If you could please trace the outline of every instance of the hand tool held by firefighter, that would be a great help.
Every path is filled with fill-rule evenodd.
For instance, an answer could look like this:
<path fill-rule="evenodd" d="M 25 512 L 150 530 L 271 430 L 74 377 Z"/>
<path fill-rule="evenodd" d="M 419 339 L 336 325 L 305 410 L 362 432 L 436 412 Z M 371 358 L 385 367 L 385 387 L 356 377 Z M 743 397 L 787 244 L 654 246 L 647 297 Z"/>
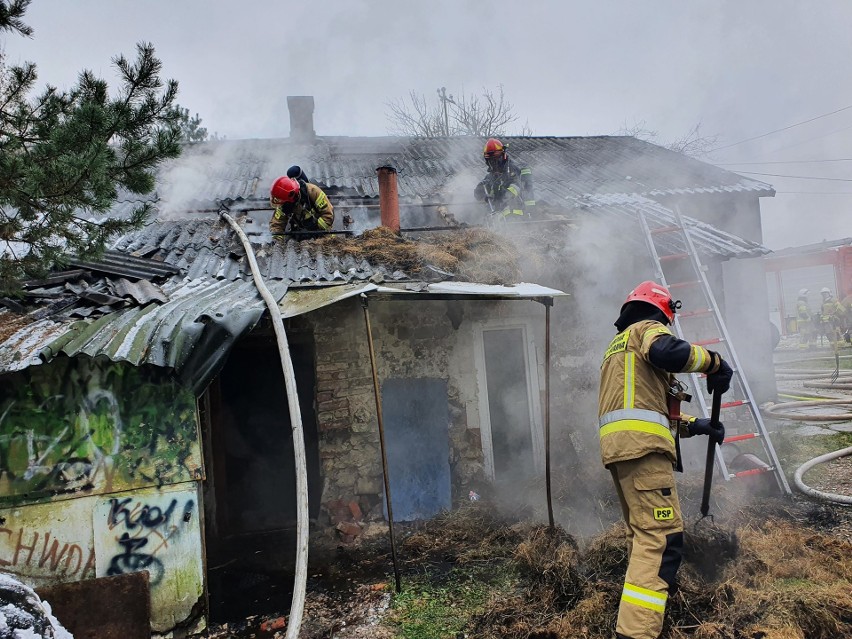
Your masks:
<path fill-rule="evenodd" d="M 485 200 L 488 205 L 490 210 L 490 214 L 493 215 L 497 212 L 496 211 L 493 204 L 492 198 L 493 197 L 489 195 L 485 195 Z"/>
<path fill-rule="evenodd" d="M 714 469 L 715 452 L 716 440 L 711 435 L 708 439 L 708 444 L 705 465 L 704 485 L 700 510 L 703 519 L 708 516 L 710 494 Z M 712 394 L 711 424 L 711 428 L 715 429 L 718 428 L 720 415 L 722 393 L 717 391 Z"/>

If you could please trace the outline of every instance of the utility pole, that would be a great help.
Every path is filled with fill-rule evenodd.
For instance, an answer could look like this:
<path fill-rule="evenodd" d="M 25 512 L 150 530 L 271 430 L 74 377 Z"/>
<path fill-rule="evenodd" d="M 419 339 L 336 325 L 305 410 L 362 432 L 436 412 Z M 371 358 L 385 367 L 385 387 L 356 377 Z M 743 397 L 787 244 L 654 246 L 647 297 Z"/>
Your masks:
<path fill-rule="evenodd" d="M 450 95 L 448 99 L 445 86 L 437 90 L 439 98 L 442 102 L 444 125 L 444 135 L 449 137 L 448 114 L 448 109 L 447 104 L 453 100 L 452 95 Z"/>

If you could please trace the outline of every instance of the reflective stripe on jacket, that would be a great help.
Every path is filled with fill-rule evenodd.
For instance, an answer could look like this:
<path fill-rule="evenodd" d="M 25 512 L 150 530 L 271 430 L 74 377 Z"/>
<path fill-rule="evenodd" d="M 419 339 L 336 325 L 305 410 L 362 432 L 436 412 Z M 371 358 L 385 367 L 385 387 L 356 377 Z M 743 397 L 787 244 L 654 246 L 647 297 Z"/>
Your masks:
<path fill-rule="evenodd" d="M 504 217 L 511 214 L 524 215 L 525 211 L 529 214 L 529 209 L 534 208 L 536 203 L 533 189 L 532 170 L 525 166 L 519 167 L 509 158 L 501 171 L 492 172 L 490 168 L 485 178 L 478 184 L 474 191 L 474 195 L 477 200 L 490 199 L 495 208 L 501 207 L 500 214 Z"/>
<path fill-rule="evenodd" d="M 652 363 L 651 348 L 656 340 L 665 335 L 683 354 L 677 365 L 679 372 L 707 372 L 713 364 L 711 355 L 704 347 L 679 340 L 673 336 L 669 328 L 655 320 L 644 320 L 635 323 L 614 337 L 606 350 L 601 367 L 601 382 L 599 398 L 599 431 L 602 460 L 605 466 L 616 462 L 639 458 L 653 452 L 664 453 L 673 463 L 677 460 L 673 427 L 668 418 L 667 393 L 675 375 Z"/>

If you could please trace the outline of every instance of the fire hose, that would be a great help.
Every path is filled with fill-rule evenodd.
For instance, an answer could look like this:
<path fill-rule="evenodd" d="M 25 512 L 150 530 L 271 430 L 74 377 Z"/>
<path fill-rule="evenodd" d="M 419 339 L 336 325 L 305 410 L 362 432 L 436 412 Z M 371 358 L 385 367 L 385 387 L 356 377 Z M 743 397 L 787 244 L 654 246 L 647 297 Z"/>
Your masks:
<path fill-rule="evenodd" d="M 780 403 L 764 408 L 764 412 L 772 417 L 800 421 L 821 422 L 852 421 L 852 398 L 810 393 L 808 397 L 797 397 L 798 390 L 790 389 L 779 389 L 779 395 L 794 397 L 796 401 Z M 803 386 L 807 388 L 847 390 L 852 390 L 852 371 L 843 371 L 832 381 L 825 370 L 815 369 L 776 369 L 776 377 L 780 380 L 803 380 Z M 803 479 L 804 474 L 816 465 L 852 455 L 852 446 L 815 457 L 798 467 L 794 474 L 794 483 L 799 491 L 814 498 L 845 505 L 852 505 L 852 496 L 820 491 L 808 486 Z M 809 415 L 795 412 L 795 409 L 824 407 L 823 406 L 847 407 L 847 411 L 824 414 Z"/>
<path fill-rule="evenodd" d="M 847 456 L 852 455 L 852 446 L 819 456 L 808 461 L 803 464 L 795 471 L 794 478 L 794 482 L 797 488 L 802 492 L 810 496 L 820 499 L 846 505 L 852 505 L 852 496 L 819 491 L 806 485 L 802 479 L 804 474 L 810 469 L 818 464 L 841 458 Z"/>
<path fill-rule="evenodd" d="M 297 519 L 297 534 L 295 576 L 290 612 L 287 625 L 286 639 L 297 639 L 301 628 L 306 592 L 309 524 L 308 509 L 307 465 L 303 431 L 293 364 L 290 354 L 286 333 L 276 301 L 262 279 L 253 249 L 246 235 L 233 218 L 223 210 L 218 213 L 231 227 L 240 239 L 250 266 L 254 282 L 269 311 L 278 346 L 284 377 L 293 440 L 296 475 Z"/>

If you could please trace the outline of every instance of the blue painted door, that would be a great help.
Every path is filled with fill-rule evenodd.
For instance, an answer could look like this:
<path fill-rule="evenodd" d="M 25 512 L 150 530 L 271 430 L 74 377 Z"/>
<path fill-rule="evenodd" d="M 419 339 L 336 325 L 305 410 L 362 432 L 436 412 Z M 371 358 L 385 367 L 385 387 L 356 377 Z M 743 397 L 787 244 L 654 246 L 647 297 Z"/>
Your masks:
<path fill-rule="evenodd" d="M 435 378 L 389 379 L 382 384 L 382 404 L 393 510 L 395 521 L 409 521 L 431 517 L 451 507 L 451 493 L 448 426 L 449 418 L 447 381 Z"/>

